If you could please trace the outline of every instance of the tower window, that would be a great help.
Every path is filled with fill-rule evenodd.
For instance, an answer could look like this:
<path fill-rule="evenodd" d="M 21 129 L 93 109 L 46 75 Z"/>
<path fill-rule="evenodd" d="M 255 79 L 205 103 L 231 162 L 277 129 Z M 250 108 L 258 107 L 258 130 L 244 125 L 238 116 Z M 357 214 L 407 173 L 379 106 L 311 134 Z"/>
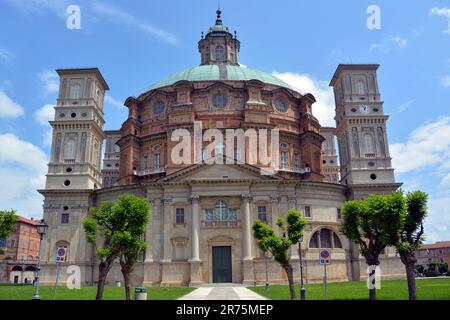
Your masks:
<path fill-rule="evenodd" d="M 310 218 L 311 216 L 311 207 L 309 206 L 305 206 L 304 209 L 304 213 L 305 217 L 306 217 Z"/>
<path fill-rule="evenodd" d="M 69 224 L 69 215 L 68 213 L 65 213 L 61 214 L 61 224 Z"/>
<path fill-rule="evenodd" d="M 215 55 L 216 61 L 225 61 L 225 50 L 223 46 L 217 46 L 215 49 Z"/>
<path fill-rule="evenodd" d="M 81 85 L 77 83 L 75 84 L 73 84 L 70 89 L 70 95 L 71 99 L 79 99 L 81 96 Z"/>

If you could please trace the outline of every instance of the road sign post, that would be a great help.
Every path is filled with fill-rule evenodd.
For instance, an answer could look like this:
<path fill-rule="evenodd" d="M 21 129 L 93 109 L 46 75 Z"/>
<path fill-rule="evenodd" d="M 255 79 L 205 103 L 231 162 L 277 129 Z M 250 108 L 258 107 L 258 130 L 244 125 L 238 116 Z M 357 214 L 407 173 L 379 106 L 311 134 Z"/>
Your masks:
<path fill-rule="evenodd" d="M 319 263 L 324 266 L 324 276 L 323 280 L 324 282 L 325 296 L 325 300 L 328 300 L 327 281 L 327 265 L 331 264 L 331 255 L 329 251 L 327 250 L 323 250 L 320 252 L 319 259 Z"/>
<path fill-rule="evenodd" d="M 58 247 L 60 248 L 57 248 L 56 256 L 55 261 L 56 259 L 57 271 L 55 285 L 53 291 L 53 300 L 57 299 L 56 298 L 56 292 L 59 279 L 60 267 L 61 263 L 62 263 L 67 260 L 66 259 L 67 252 L 67 248 L 63 247 Z"/>

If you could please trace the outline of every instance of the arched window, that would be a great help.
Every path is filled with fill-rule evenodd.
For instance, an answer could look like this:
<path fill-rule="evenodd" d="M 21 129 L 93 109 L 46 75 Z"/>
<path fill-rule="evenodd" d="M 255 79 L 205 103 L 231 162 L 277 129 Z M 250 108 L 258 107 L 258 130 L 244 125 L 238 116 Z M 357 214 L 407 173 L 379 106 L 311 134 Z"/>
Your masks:
<path fill-rule="evenodd" d="M 234 222 L 237 221 L 237 210 L 232 208 L 228 208 L 226 201 L 222 200 L 218 200 L 215 204 L 214 209 L 206 209 L 205 212 L 205 218 L 207 222 L 216 221 L 230 221 Z"/>
<path fill-rule="evenodd" d="M 339 237 L 336 233 L 331 230 L 327 228 L 322 228 L 314 233 L 311 237 L 309 244 L 309 248 L 325 248 L 329 249 L 334 248 L 336 249 L 343 248 L 342 243 Z"/>
<path fill-rule="evenodd" d="M 216 62 L 217 61 L 225 61 L 225 51 L 224 47 L 219 45 L 220 46 L 216 46 L 215 51 Z"/>
<path fill-rule="evenodd" d="M 342 248 L 342 244 L 339 238 L 336 234 L 337 233 L 333 233 L 334 248 Z"/>
<path fill-rule="evenodd" d="M 220 200 L 216 202 L 215 207 L 215 216 L 216 220 L 227 220 L 227 205 L 225 201 L 221 200 Z"/>
<path fill-rule="evenodd" d="M 76 143 L 75 139 L 70 139 L 65 143 L 64 150 L 64 159 L 67 160 L 74 160 L 76 156 Z"/>
<path fill-rule="evenodd" d="M 321 248 L 330 248 L 332 247 L 331 242 L 331 231 L 328 229 L 321 229 L 320 234 L 320 240 Z"/>
<path fill-rule="evenodd" d="M 70 98 L 73 99 L 79 99 L 81 96 L 81 85 L 77 83 L 76 83 L 72 85 L 70 89 Z"/>
<path fill-rule="evenodd" d="M 315 232 L 311 238 L 309 245 L 310 248 L 319 248 L 318 237 L 318 232 Z"/>

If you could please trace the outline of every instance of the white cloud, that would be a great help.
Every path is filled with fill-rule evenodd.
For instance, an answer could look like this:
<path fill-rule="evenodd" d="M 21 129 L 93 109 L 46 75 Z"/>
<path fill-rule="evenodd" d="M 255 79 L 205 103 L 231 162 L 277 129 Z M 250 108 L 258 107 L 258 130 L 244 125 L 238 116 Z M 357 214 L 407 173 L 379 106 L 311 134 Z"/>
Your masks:
<path fill-rule="evenodd" d="M 393 49 L 402 49 L 406 48 L 408 44 L 408 40 L 401 37 L 401 36 L 395 35 L 397 36 L 390 36 L 386 37 L 379 43 L 375 43 L 369 46 L 370 51 L 379 51 L 386 54 L 390 53 Z"/>
<path fill-rule="evenodd" d="M 28 217 L 42 216 L 42 197 L 36 190 L 45 187 L 45 176 L 47 169 L 47 164 L 48 160 L 46 155 L 41 149 L 29 142 L 22 140 L 13 134 L 0 134 L 0 180 L 5 187 L 0 194 L 0 209 L 14 209 L 18 210 L 18 214 Z"/>
<path fill-rule="evenodd" d="M 50 125 L 49 126 L 49 121 L 52 121 L 54 118 L 55 109 L 54 111 L 54 105 L 50 104 L 46 104 L 35 112 L 34 117 L 35 121 L 41 125 L 46 127 L 47 131 L 43 134 L 42 141 L 42 145 L 45 146 L 51 146 L 52 142 L 52 129 Z"/>
<path fill-rule="evenodd" d="M 273 75 L 281 79 L 290 85 L 296 90 L 303 94 L 309 93 L 313 94 L 317 101 L 313 106 L 313 114 L 319 121 L 322 126 L 335 126 L 335 122 L 334 118 L 335 114 L 335 108 L 333 91 L 326 81 L 314 79 L 314 78 L 306 74 L 301 74 L 286 72 L 285 73 L 273 72 Z"/>
<path fill-rule="evenodd" d="M 432 16 L 442 16 L 448 19 L 448 27 L 447 29 L 443 31 L 443 33 L 448 34 L 450 34 L 450 8 L 439 8 L 435 7 L 431 9 L 430 8 L 429 15 Z"/>
<path fill-rule="evenodd" d="M 450 234 L 450 195 L 444 197 L 430 197 L 428 207 L 428 216 L 425 221 L 424 227 L 425 233 L 425 242 L 430 243 L 447 240 Z"/>
<path fill-rule="evenodd" d="M 447 75 L 445 76 L 440 79 L 441 85 L 445 87 L 446 88 L 450 87 L 450 75 Z"/>
<path fill-rule="evenodd" d="M 450 187 L 450 173 L 449 173 L 442 179 L 441 184 L 441 185 L 446 187 Z"/>
<path fill-rule="evenodd" d="M 121 108 L 124 107 L 124 104 L 121 102 L 115 99 L 109 95 L 105 95 L 105 103 L 112 106 L 117 108 Z"/>
<path fill-rule="evenodd" d="M 115 23 L 118 23 L 125 26 L 134 28 L 140 30 L 153 36 L 161 40 L 170 44 L 175 44 L 179 41 L 178 38 L 169 32 L 158 28 L 148 24 L 144 22 L 130 14 L 126 12 L 120 8 L 113 5 L 101 2 L 94 2 L 92 6 L 95 13 L 104 17 Z"/>
<path fill-rule="evenodd" d="M 11 60 L 10 59 L 15 57 L 14 53 L 5 48 L 0 48 L 0 59 L 1 59 L 5 61 Z"/>
<path fill-rule="evenodd" d="M 51 70 L 46 69 L 39 73 L 38 72 L 38 76 L 41 82 L 43 83 L 44 87 L 44 91 L 45 95 L 55 93 L 59 91 L 59 77 L 56 72 Z"/>
<path fill-rule="evenodd" d="M 390 146 L 391 155 L 393 159 L 393 165 L 398 173 L 403 173 L 423 168 L 437 167 L 445 169 L 450 160 L 450 117 L 443 117 L 431 122 L 426 123 L 411 133 L 407 141 L 403 143 L 395 143 Z"/>
<path fill-rule="evenodd" d="M 398 109 L 397 110 L 397 114 L 399 114 L 409 109 L 416 101 L 416 99 L 411 99 L 413 100 L 410 100 L 400 105 Z"/>
<path fill-rule="evenodd" d="M 14 118 L 22 116 L 24 114 L 24 110 L 19 104 L 15 102 L 2 91 L 0 91 L 0 118 Z"/>
<path fill-rule="evenodd" d="M 67 18 L 66 9 L 70 3 L 68 0 L 6 0 L 7 4 L 8 3 L 21 13 L 23 14 L 30 15 L 50 13 L 64 19 Z"/>
<path fill-rule="evenodd" d="M 46 104 L 35 112 L 34 117 L 37 122 L 42 125 L 48 125 L 50 121 L 54 119 L 55 110 L 54 109 L 54 105 L 50 104 Z"/>

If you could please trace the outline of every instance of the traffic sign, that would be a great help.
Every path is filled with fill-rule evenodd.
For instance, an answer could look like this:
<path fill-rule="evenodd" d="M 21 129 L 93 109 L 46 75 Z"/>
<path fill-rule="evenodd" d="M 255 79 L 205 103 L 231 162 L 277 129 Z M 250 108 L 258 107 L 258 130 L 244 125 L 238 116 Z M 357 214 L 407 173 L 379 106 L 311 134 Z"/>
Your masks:
<path fill-rule="evenodd" d="M 62 247 L 58 247 L 57 250 L 56 258 L 56 262 L 62 262 L 66 261 L 67 249 L 68 248 Z"/>
<path fill-rule="evenodd" d="M 327 250 L 322 250 L 320 253 L 319 257 L 319 261 L 321 265 L 329 265 L 331 262 L 331 255 L 329 251 Z"/>

